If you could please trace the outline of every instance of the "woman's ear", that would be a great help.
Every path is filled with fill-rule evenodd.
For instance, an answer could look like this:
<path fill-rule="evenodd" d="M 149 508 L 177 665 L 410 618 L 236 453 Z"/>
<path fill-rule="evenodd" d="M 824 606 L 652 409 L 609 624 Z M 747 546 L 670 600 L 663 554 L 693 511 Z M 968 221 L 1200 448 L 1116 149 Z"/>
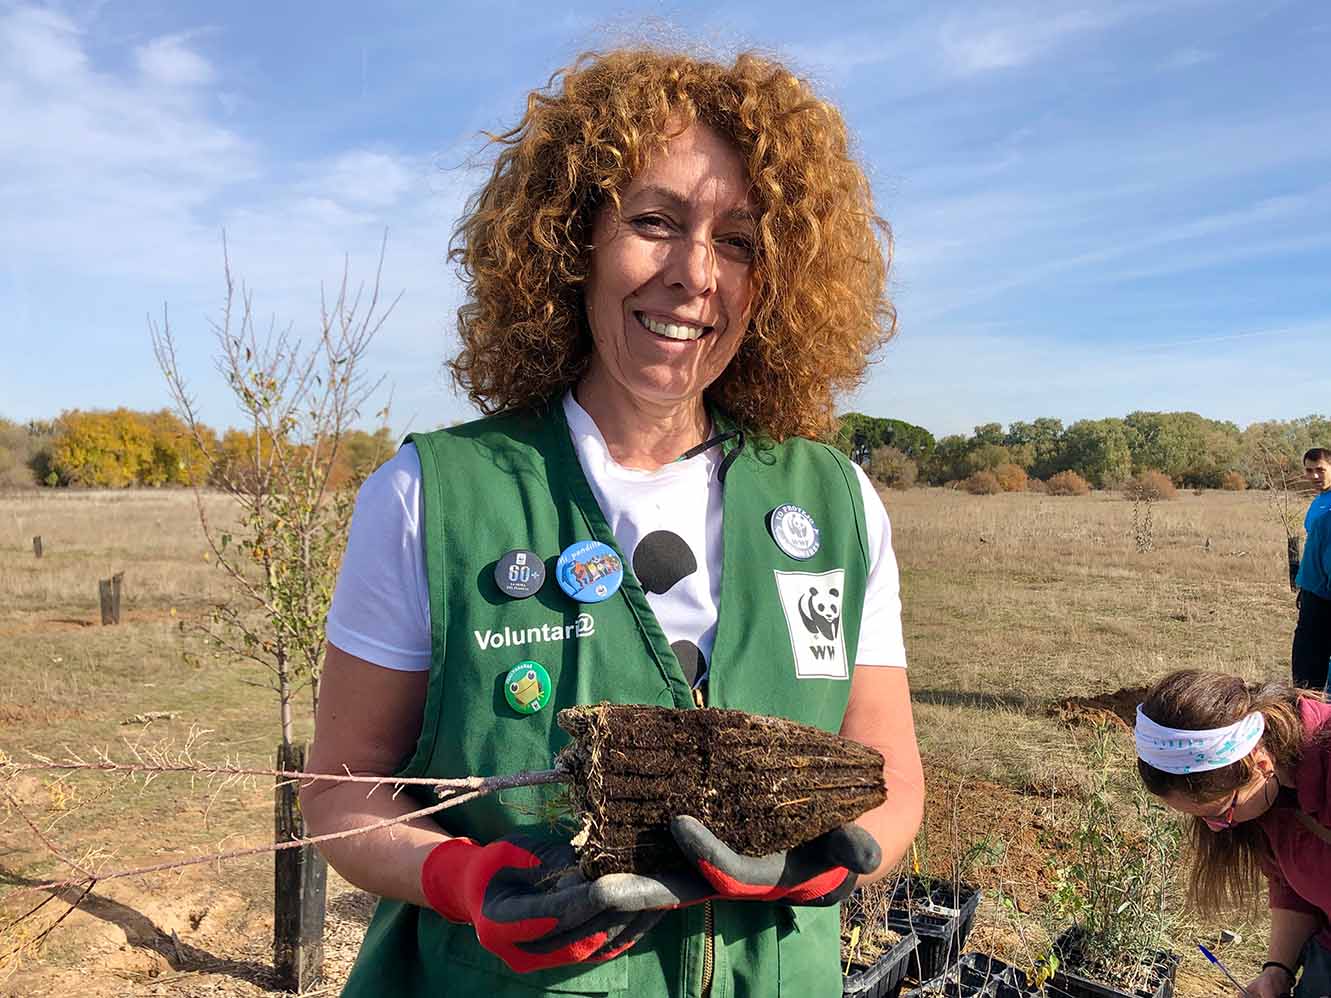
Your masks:
<path fill-rule="evenodd" d="M 1260 742 L 1253 750 L 1251 754 L 1254 768 L 1263 778 L 1268 778 L 1275 773 L 1275 762 L 1269 751 Z"/>

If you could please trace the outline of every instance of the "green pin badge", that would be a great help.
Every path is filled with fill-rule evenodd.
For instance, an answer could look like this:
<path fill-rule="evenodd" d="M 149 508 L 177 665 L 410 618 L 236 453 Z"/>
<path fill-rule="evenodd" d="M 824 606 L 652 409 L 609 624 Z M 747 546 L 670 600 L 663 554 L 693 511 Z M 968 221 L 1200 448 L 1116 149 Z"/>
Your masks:
<path fill-rule="evenodd" d="M 509 705 L 518 713 L 524 715 L 534 714 L 542 709 L 549 701 L 552 691 L 552 686 L 548 671 L 538 662 L 528 660 L 519 663 L 510 669 L 505 679 L 504 692 Z"/>

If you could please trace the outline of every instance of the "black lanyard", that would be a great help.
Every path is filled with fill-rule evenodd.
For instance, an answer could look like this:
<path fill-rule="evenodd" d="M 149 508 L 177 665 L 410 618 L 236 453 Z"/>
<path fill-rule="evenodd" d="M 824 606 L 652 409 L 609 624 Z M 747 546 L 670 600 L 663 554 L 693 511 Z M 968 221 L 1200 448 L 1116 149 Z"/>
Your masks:
<path fill-rule="evenodd" d="M 743 430 L 735 429 L 714 436 L 693 447 L 676 459 L 680 462 L 688 460 L 703 453 L 714 446 L 720 445 L 733 438 L 737 440 L 737 444 L 729 453 L 725 454 L 718 469 L 718 481 L 724 483 L 727 472 L 739 455 L 745 444 L 745 436 Z"/>

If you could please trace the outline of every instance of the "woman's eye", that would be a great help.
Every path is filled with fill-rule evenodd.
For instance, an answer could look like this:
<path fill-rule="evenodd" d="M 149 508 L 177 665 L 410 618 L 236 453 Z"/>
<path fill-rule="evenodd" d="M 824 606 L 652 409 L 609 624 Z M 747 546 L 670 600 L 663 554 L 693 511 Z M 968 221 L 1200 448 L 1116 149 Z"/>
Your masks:
<path fill-rule="evenodd" d="M 755 253 L 755 247 L 753 242 L 750 238 L 743 236 L 730 236 L 722 238 L 721 243 L 732 250 L 736 255 L 750 261 Z"/>
<path fill-rule="evenodd" d="M 662 216 L 654 214 L 649 214 L 636 217 L 633 221 L 633 224 L 640 229 L 648 231 L 662 232 L 666 231 L 670 228 L 670 224 L 668 220 Z"/>

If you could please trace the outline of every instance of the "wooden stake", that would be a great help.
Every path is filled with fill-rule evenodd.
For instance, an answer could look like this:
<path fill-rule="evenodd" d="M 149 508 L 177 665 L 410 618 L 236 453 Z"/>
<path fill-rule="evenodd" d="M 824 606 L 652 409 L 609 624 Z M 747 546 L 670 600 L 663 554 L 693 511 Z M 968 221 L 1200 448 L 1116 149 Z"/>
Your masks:
<path fill-rule="evenodd" d="M 99 580 L 99 595 L 102 625 L 108 625 L 113 623 L 112 610 L 112 592 L 111 579 Z"/>
<path fill-rule="evenodd" d="M 300 993 L 315 985 L 322 974 L 327 864 L 318 849 L 309 845 L 277 852 L 275 857 L 274 965 L 280 987 Z M 289 780 L 279 780 L 276 787 L 275 816 L 276 842 L 304 837 L 303 819 L 297 803 L 299 783 Z M 305 763 L 305 746 L 281 744 L 277 754 L 277 770 L 302 771 Z"/>
<path fill-rule="evenodd" d="M 32 546 L 35 557 L 39 559 L 43 557 L 43 540 L 41 535 L 35 535 L 32 539 Z"/>
<path fill-rule="evenodd" d="M 123 577 L 123 571 L 115 574 L 111 577 L 112 603 L 112 622 L 118 625 L 121 620 L 121 600 Z"/>

